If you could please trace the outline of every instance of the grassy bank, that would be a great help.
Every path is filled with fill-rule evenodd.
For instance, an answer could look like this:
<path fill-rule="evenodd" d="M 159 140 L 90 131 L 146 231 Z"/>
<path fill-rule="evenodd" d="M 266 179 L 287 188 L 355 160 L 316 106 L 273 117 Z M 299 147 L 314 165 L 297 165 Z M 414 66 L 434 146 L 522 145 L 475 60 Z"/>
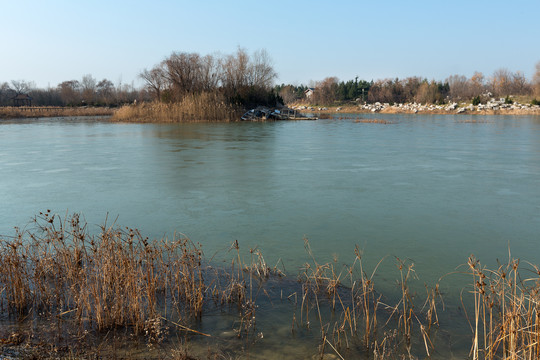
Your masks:
<path fill-rule="evenodd" d="M 112 115 L 114 111 L 112 108 L 102 107 L 0 107 L 0 119 L 32 118 L 49 117 L 58 117 L 81 116 L 107 116 Z"/>
<path fill-rule="evenodd" d="M 185 122 L 221 122 L 238 121 L 243 114 L 243 110 L 239 107 L 227 103 L 218 95 L 205 93 L 197 95 L 189 95 L 184 97 L 182 101 L 173 103 L 163 103 L 159 102 L 147 103 L 143 103 L 136 105 L 123 106 L 114 113 L 112 120 L 120 122 L 153 122 L 162 123 Z"/>
<path fill-rule="evenodd" d="M 395 258 L 397 296 L 387 296 L 377 290 L 376 273 L 382 261 L 370 270 L 364 267 L 361 249 L 354 248 L 352 263 L 339 266 L 338 262 L 319 263 L 305 238 L 304 246 L 310 259 L 299 269 L 296 278 L 287 280 L 282 266 L 269 266 L 260 251 L 253 249 L 242 251 L 236 240 L 228 250 L 229 263 L 214 267 L 204 256 L 201 246 L 180 235 L 172 239 L 150 240 L 134 229 L 102 225 L 97 235 L 89 235 L 86 223 L 76 214 L 63 219 L 47 211 L 41 214 L 24 230 L 17 230 L 13 237 L 0 239 L 0 314 L 3 320 L 20 324 L 15 331 L 0 330 L 0 355 L 26 348 L 34 358 L 49 358 L 43 344 L 51 351 L 51 357 L 119 357 L 118 338 L 111 339 L 110 334 L 122 333 L 129 339 L 146 344 L 145 358 L 171 338 L 182 339 L 182 345 L 204 339 L 207 346 L 215 348 L 226 343 L 223 337 L 204 324 L 206 315 L 220 313 L 232 319 L 230 326 L 235 352 L 227 356 L 239 357 L 246 351 L 249 357 L 258 358 L 249 349 L 264 349 L 265 338 L 290 337 L 314 343 L 304 357 L 391 359 L 437 357 L 446 358 L 451 322 L 463 322 L 470 329 L 467 335 L 471 359 L 537 359 L 540 353 L 540 269 L 533 265 L 522 266 L 518 259 L 511 259 L 492 270 L 485 267 L 472 255 L 460 271 L 471 279 L 461 294 L 462 314 L 445 315 L 445 300 L 438 283 L 426 287 L 425 294 L 416 294 L 410 285 L 417 279 L 412 261 Z M 185 346 L 176 344 L 173 349 L 155 353 L 156 358 L 192 359 Z M 285 334 L 261 333 L 262 321 L 274 321 L 286 317 Z M 213 353 L 209 358 L 226 358 L 225 354 Z M 25 332 L 23 323 L 32 323 Z"/>

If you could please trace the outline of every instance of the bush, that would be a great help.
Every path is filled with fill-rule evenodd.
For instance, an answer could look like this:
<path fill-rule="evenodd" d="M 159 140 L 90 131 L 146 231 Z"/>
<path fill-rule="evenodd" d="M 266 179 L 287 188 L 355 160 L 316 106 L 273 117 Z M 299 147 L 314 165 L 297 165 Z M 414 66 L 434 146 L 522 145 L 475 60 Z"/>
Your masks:
<path fill-rule="evenodd" d="M 479 105 L 481 103 L 481 99 L 480 96 L 477 96 L 473 98 L 472 101 L 472 105 L 475 106 Z"/>
<path fill-rule="evenodd" d="M 531 105 L 540 105 L 540 101 L 535 98 L 536 99 L 534 99 L 531 101 Z"/>
<path fill-rule="evenodd" d="M 508 95 L 505 99 L 505 104 L 512 104 L 514 103 L 513 99 L 512 101 Z"/>

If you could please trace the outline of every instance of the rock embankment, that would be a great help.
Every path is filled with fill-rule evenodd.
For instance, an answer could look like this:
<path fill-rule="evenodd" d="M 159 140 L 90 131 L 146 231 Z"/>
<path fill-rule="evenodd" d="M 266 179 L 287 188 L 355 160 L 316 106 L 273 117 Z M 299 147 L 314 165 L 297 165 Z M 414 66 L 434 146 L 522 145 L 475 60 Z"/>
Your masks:
<path fill-rule="evenodd" d="M 351 113 L 403 113 L 414 114 L 418 113 L 429 114 L 475 114 L 492 115 L 496 114 L 513 115 L 540 115 L 540 105 L 522 104 L 515 102 L 511 104 L 506 103 L 505 98 L 497 99 L 492 98 L 484 104 L 472 105 L 473 104 L 451 102 L 453 103 L 443 105 L 411 103 L 397 104 L 382 103 L 378 102 L 371 104 L 366 103 L 355 106 L 345 106 L 328 108 L 326 107 L 317 107 L 302 105 L 290 107 L 300 111 L 330 113 L 334 112 Z"/>

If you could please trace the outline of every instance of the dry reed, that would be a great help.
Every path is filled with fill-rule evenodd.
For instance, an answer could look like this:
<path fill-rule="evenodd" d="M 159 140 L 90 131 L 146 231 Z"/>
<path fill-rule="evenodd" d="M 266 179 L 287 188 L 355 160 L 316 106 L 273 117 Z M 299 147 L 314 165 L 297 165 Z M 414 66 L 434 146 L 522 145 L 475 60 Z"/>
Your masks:
<path fill-rule="evenodd" d="M 51 117 L 61 117 L 84 116 L 111 116 L 114 112 L 113 108 L 103 107 L 33 107 L 0 107 L 0 119 L 30 118 Z"/>
<path fill-rule="evenodd" d="M 217 94 L 205 93 L 195 95 L 193 94 L 187 95 L 179 102 L 170 103 L 154 102 L 123 106 L 114 113 L 112 120 L 122 122 L 156 122 L 161 123 L 184 122 L 224 122 L 239 121 L 243 112 L 240 107 L 227 103 Z"/>
<path fill-rule="evenodd" d="M 359 118 L 355 120 L 355 123 L 366 123 L 383 124 L 394 124 L 394 122 L 388 120 L 380 119 L 365 119 Z"/>
<path fill-rule="evenodd" d="M 159 318 L 162 311 L 180 318 L 187 315 L 194 317 L 201 316 L 205 290 L 202 265 L 202 252 L 199 246 L 184 237 L 176 237 L 171 240 L 150 241 L 134 229 L 102 226 L 98 235 L 90 236 L 77 213 L 63 220 L 47 211 L 34 219 L 35 231 L 18 230 L 12 239 L 0 239 L 0 274 L 2 290 L 2 304 L 8 312 L 24 316 L 32 312 L 71 319 L 85 328 L 94 327 L 100 331 L 120 326 L 129 326 L 138 334 L 149 328 L 149 322 Z"/>
<path fill-rule="evenodd" d="M 427 291 L 427 296 L 421 309 L 416 310 L 413 300 L 416 296 L 411 293 L 409 282 L 415 278 L 414 264 L 397 258 L 397 267 L 399 271 L 399 281 L 400 295 L 395 305 L 389 305 L 381 301 L 382 295 L 377 293 L 374 286 L 374 276 L 383 258 L 368 275 L 365 271 L 361 252 L 357 246 L 352 266 L 343 266 L 341 271 L 336 270 L 337 259 L 332 263 L 319 264 L 315 259 L 308 240 L 304 239 L 305 248 L 312 262 L 304 264 L 299 275 L 299 280 L 302 286 L 302 299 L 300 309 L 300 324 L 309 330 L 312 326 L 313 316 L 317 321 L 321 334 L 321 343 L 319 350 L 321 358 L 327 349 L 326 345 L 341 358 L 340 350 L 352 348 L 357 340 L 361 341 L 361 346 L 368 353 L 374 354 L 375 358 L 389 358 L 405 356 L 414 359 L 414 354 L 423 350 L 428 357 L 434 346 L 430 337 L 430 329 L 438 324 L 437 308 L 439 295 L 438 285 Z M 412 336 L 422 340 L 422 349 L 412 349 Z M 293 316 L 293 330 L 297 317 L 295 312 Z M 331 319 L 327 321 L 329 309 L 331 313 Z"/>
<path fill-rule="evenodd" d="M 526 272 L 531 273 L 530 277 L 522 278 L 519 272 L 520 261 L 509 256 L 508 264 L 499 264 L 496 269 L 489 269 L 481 264 L 472 254 L 467 263 L 473 282 L 472 294 L 474 299 L 474 322 L 471 326 L 473 337 L 470 355 L 474 359 L 540 359 L 540 270 L 537 266 L 530 264 Z"/>
<path fill-rule="evenodd" d="M 190 324 L 200 320 L 205 310 L 213 306 L 226 307 L 237 316 L 233 326 L 238 337 L 248 345 L 261 340 L 263 335 L 257 328 L 259 297 L 264 294 L 272 302 L 272 298 L 265 288 L 268 278 L 284 276 L 284 271 L 268 265 L 259 249 L 249 249 L 245 262 L 237 240 L 229 248 L 232 257 L 229 269 L 207 267 L 201 247 L 180 233 L 171 239 L 149 240 L 136 229 L 120 228 L 114 224 L 101 226 L 97 235 L 90 235 L 86 225 L 76 213 L 63 219 L 47 210 L 36 217 L 29 229 L 17 229 L 13 237 L 0 239 L 0 311 L 21 319 L 46 318 L 57 322 L 55 331 L 60 334 L 66 322 L 75 329 L 77 339 L 84 339 L 89 330 L 100 333 L 123 327 L 146 338 L 149 345 L 162 342 L 171 332 L 194 336 L 211 336 L 192 328 Z M 375 276 L 384 258 L 369 272 L 364 265 L 362 252 L 356 246 L 352 265 L 339 265 L 337 259 L 323 264 L 316 260 L 308 240 L 304 239 L 305 248 L 310 259 L 301 269 L 297 291 L 285 297 L 298 307 L 293 314 L 291 329 L 293 333 L 320 332 L 319 355 L 330 352 L 341 358 L 349 357 L 351 351 L 361 349 L 367 358 L 380 359 L 415 358 L 421 356 L 431 357 L 435 348 L 434 329 L 440 327 L 439 315 L 442 299 L 438 284 L 431 288 L 427 286 L 423 297 L 411 291 L 411 282 L 417 281 L 413 262 L 396 258 L 398 297 L 388 298 L 376 291 Z M 481 265 L 472 255 L 467 263 L 472 282 L 471 351 L 471 359 L 538 359 L 540 355 L 540 269 L 530 263 L 522 273 L 531 273 L 525 277 L 520 276 L 520 261 L 509 257 L 508 263 L 491 270 Z M 24 335 L 14 334 L 0 338 L 0 343 L 15 344 L 24 341 Z"/>

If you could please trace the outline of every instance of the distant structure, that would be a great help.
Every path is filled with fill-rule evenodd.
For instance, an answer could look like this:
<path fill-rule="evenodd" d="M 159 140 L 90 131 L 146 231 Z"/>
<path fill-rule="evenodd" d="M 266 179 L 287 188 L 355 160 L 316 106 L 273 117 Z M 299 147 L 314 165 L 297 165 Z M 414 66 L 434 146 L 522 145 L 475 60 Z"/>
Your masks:
<path fill-rule="evenodd" d="M 12 98 L 13 102 L 13 106 L 17 107 L 24 106 L 31 106 L 32 98 L 27 94 L 18 94 Z"/>
<path fill-rule="evenodd" d="M 314 88 L 309 88 L 304 91 L 305 98 L 310 99 L 312 97 L 315 90 Z"/>

